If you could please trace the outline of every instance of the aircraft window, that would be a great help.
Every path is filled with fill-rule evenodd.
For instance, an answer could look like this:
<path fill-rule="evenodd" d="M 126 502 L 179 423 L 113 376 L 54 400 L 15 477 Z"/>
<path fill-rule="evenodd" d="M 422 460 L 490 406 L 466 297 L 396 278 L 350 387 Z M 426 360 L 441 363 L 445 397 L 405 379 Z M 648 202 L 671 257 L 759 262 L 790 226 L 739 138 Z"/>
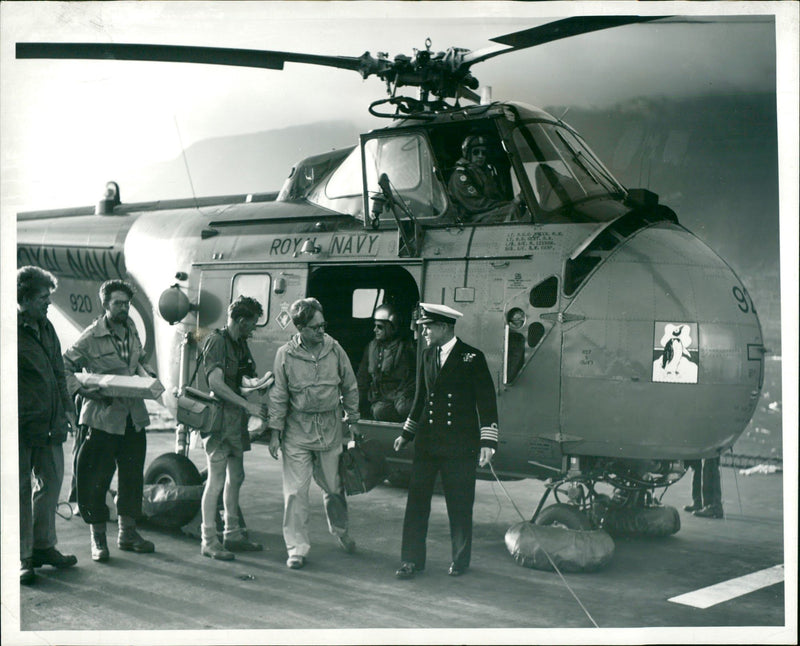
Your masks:
<path fill-rule="evenodd" d="M 385 293 L 383 289 L 357 289 L 353 291 L 352 308 L 352 318 L 359 319 L 366 319 L 372 317 L 377 306 L 383 302 Z"/>
<path fill-rule="evenodd" d="M 387 175 L 394 190 L 416 217 L 425 218 L 439 216 L 448 208 L 444 188 L 435 176 L 433 158 L 427 140 L 418 134 L 374 138 L 366 142 L 363 148 L 365 160 L 368 192 L 373 195 L 379 192 L 378 179 L 383 172 Z M 318 205 L 363 219 L 363 190 L 361 148 L 355 148 L 326 181 L 309 193 L 308 200 Z"/>
<path fill-rule="evenodd" d="M 513 331 L 508 324 L 506 326 L 504 372 L 504 383 L 508 384 L 516 378 L 524 365 L 525 361 L 525 338 L 523 334 Z"/>
<path fill-rule="evenodd" d="M 250 273 L 246 274 L 236 274 L 233 279 L 231 298 L 231 302 L 241 295 L 248 296 L 255 299 L 262 305 L 263 313 L 257 322 L 257 326 L 263 326 L 267 323 L 269 308 L 269 303 L 271 284 L 271 276 L 268 274 L 257 274 Z"/>
<path fill-rule="evenodd" d="M 507 323 L 512 329 L 517 330 L 522 327 L 525 323 L 526 318 L 525 314 L 523 310 L 519 308 L 513 308 L 507 313 L 506 317 Z"/>
<path fill-rule="evenodd" d="M 362 191 L 361 152 L 359 148 L 355 148 L 333 174 L 325 186 L 325 196 L 331 199 L 360 195 Z"/>
<path fill-rule="evenodd" d="M 370 194 L 379 193 L 378 178 L 385 173 L 389 179 L 393 189 L 416 217 L 423 218 L 441 215 L 447 206 L 444 188 L 435 175 L 433 156 L 427 141 L 419 133 L 371 139 L 364 146 L 367 163 L 367 189 Z"/>
<path fill-rule="evenodd" d="M 619 194 L 624 190 L 583 142 L 566 128 L 551 124 L 535 122 L 518 127 L 514 132 L 514 140 L 540 208 L 545 212 L 555 210 L 572 203 L 592 197 Z"/>
<path fill-rule="evenodd" d="M 554 275 L 533 287 L 530 293 L 530 303 L 533 307 L 542 308 L 550 308 L 556 305 L 557 299 L 558 279 Z"/>
<path fill-rule="evenodd" d="M 540 342 L 544 335 L 545 329 L 543 325 L 539 322 L 535 322 L 530 325 L 528 329 L 528 347 L 534 347 Z"/>

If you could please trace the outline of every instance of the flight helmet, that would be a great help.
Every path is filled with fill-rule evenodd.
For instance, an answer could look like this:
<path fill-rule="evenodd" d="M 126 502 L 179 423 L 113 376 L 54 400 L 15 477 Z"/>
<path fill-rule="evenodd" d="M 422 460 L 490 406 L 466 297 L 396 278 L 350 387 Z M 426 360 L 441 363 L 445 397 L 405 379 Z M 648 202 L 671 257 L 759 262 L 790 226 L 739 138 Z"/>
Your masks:
<path fill-rule="evenodd" d="M 376 308 L 373 317 L 374 321 L 383 321 L 388 322 L 393 326 L 394 330 L 399 330 L 399 317 L 392 305 L 388 304 L 383 304 Z"/>

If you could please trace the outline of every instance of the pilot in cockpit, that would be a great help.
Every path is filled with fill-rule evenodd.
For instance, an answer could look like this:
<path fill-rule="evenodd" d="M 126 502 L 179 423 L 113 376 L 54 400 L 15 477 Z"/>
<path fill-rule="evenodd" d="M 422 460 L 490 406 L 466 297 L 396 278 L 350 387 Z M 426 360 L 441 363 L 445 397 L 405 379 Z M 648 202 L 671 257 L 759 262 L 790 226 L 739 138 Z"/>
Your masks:
<path fill-rule="evenodd" d="M 490 145 L 487 136 L 473 134 L 466 137 L 462 144 L 462 156 L 457 162 L 449 181 L 449 191 L 456 205 L 460 220 L 467 223 L 498 221 L 516 217 L 519 212 L 519 201 L 507 199 L 508 193 L 500 174 L 495 166 L 490 163 Z"/>

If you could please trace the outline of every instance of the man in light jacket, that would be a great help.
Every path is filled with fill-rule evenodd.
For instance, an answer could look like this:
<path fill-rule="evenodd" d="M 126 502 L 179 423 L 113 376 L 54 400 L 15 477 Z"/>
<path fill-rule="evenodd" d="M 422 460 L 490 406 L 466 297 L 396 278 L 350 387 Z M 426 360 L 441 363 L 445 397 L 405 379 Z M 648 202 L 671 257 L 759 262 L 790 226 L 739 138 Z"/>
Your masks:
<path fill-rule="evenodd" d="M 107 280 L 100 287 L 99 294 L 105 313 L 82 332 L 77 341 L 64 354 L 67 385 L 72 396 L 79 393 L 86 400 L 81 409 L 79 423 L 89 427 L 88 436 L 78 455 L 77 470 L 77 495 L 80 514 L 91 530 L 91 556 L 94 561 L 105 562 L 110 558 L 105 532 L 110 513 L 105 503 L 107 491 L 116 469 L 118 477 L 117 503 L 119 530 L 117 545 L 120 550 L 141 553 L 152 553 L 155 549 L 152 542 L 143 538 L 136 530 L 136 519 L 142 515 L 143 471 L 146 453 L 146 428 L 150 422 L 143 398 L 103 396 L 97 389 L 91 390 L 82 386 L 74 374 L 84 370 L 99 374 L 155 376 L 153 370 L 144 363 L 144 350 L 133 321 L 128 315 L 134 290 L 125 280 Z"/>
<path fill-rule="evenodd" d="M 310 547 L 308 529 L 309 489 L 312 476 L 324 493 L 323 498 L 329 529 L 345 552 L 355 552 L 355 543 L 348 533 L 348 518 L 346 501 L 338 473 L 339 456 L 346 441 L 342 421 L 342 405 L 349 425 L 359 420 L 358 386 L 350 361 L 338 342 L 324 332 L 326 325 L 321 304 L 314 297 L 294 301 L 289 311 L 298 333 L 277 351 L 273 370 L 275 382 L 270 392 L 269 425 L 271 432 L 269 451 L 276 460 L 280 446 L 282 453 L 284 508 L 283 532 L 288 554 L 287 566 L 295 570 L 304 567 Z"/>

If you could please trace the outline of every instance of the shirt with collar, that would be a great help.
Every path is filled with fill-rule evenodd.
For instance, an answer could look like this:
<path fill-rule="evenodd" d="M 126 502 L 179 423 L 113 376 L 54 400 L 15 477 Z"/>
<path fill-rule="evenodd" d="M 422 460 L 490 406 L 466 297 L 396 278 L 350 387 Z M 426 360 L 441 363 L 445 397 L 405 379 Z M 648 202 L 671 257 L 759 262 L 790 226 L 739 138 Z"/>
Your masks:
<path fill-rule="evenodd" d="M 440 367 L 444 366 L 449 356 L 457 341 L 457 337 L 453 337 L 439 348 L 439 353 Z"/>

